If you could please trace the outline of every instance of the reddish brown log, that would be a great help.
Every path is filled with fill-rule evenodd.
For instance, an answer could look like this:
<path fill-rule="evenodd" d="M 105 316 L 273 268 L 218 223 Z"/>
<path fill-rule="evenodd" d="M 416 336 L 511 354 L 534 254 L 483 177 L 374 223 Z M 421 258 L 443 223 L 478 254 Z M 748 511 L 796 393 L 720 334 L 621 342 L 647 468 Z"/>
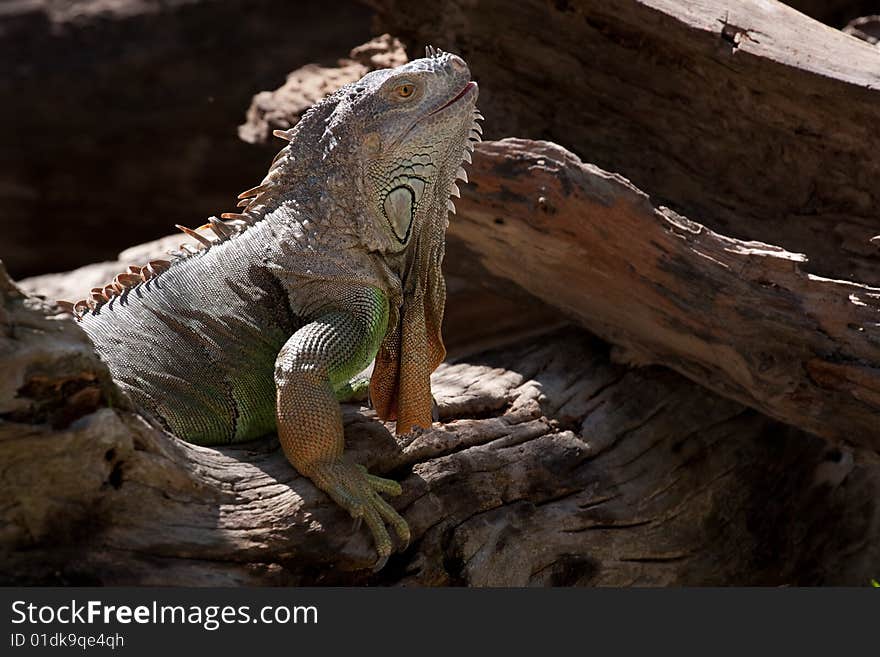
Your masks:
<path fill-rule="evenodd" d="M 550 143 L 511 139 L 480 144 L 451 229 L 449 267 L 477 258 L 488 273 L 510 281 L 572 317 L 592 331 L 620 347 L 627 362 L 663 364 L 713 390 L 785 422 L 829 438 L 880 449 L 880 289 L 856 283 L 822 278 L 802 271 L 806 257 L 768 244 L 742 241 L 721 235 L 664 207 L 656 207 L 647 196 L 623 178 L 584 163 L 563 148 Z"/>

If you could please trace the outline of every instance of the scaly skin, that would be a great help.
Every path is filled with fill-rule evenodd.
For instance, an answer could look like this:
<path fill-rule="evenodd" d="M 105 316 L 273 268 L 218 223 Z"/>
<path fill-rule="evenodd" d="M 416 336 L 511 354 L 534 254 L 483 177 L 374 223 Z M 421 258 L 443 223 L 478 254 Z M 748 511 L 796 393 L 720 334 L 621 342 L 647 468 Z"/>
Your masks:
<path fill-rule="evenodd" d="M 462 167 L 480 134 L 474 107 L 477 91 L 464 60 L 429 48 L 427 57 L 395 69 L 373 72 L 320 102 L 292 129 L 279 135 L 289 140 L 261 185 L 243 194 L 245 211 L 196 230 L 182 229 L 198 241 L 197 248 L 183 247 L 172 262 L 158 261 L 118 276 L 108 287 L 93 290 L 89 299 L 67 307 L 79 318 L 117 381 L 141 409 L 179 438 L 201 444 L 221 444 L 252 439 L 276 429 L 290 463 L 372 531 L 381 566 L 394 549 L 389 527 L 404 547 L 411 536 L 405 521 L 379 494 L 399 495 L 398 483 L 375 476 L 345 458 L 341 409 L 337 400 L 355 391 L 348 382 L 375 358 L 370 395 L 381 419 L 396 419 L 398 434 L 432 424 L 432 401 L 429 376 L 445 356 L 440 329 L 446 296 L 441 270 L 450 194 L 457 195 L 456 178 L 467 179 Z"/>

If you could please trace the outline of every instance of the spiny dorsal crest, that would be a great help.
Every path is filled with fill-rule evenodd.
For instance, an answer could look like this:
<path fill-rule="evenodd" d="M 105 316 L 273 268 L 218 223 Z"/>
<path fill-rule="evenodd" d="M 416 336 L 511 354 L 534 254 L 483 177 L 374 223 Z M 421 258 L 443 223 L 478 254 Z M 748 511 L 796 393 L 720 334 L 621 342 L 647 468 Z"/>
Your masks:
<path fill-rule="evenodd" d="M 64 311 L 71 314 L 79 320 L 86 312 L 95 310 L 105 303 L 135 287 L 158 276 L 161 272 L 166 271 L 172 264 L 166 260 L 153 260 L 142 266 L 130 265 L 127 271 L 116 275 L 110 283 L 104 286 L 92 288 L 87 298 L 74 302 L 60 300 L 55 303 Z"/>

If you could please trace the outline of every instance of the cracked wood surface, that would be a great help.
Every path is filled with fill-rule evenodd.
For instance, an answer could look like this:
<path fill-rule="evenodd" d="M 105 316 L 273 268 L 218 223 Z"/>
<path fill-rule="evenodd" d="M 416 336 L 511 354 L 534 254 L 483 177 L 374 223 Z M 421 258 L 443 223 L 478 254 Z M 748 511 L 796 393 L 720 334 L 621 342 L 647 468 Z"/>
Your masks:
<path fill-rule="evenodd" d="M 399 444 L 368 408 L 345 406 L 346 439 L 352 456 L 375 471 L 402 480 L 404 495 L 393 501 L 413 529 L 413 543 L 378 574 L 368 573 L 374 554 L 365 532 L 352 532 L 352 520 L 289 466 L 273 437 L 235 447 L 212 448 L 189 445 L 156 430 L 123 407 L 93 398 L 93 405 L 58 417 L 26 413 L 65 398 L 52 377 L 71 378 L 50 358 L 60 334 L 85 340 L 74 324 L 34 298 L 24 300 L 10 286 L 4 287 L 2 356 L 19 384 L 14 418 L 8 412 L 10 390 L 4 393 L 0 426 L 0 551 L 0 578 L 5 583 L 158 584 L 609 585 L 863 583 L 876 574 L 878 464 L 837 449 L 701 388 L 669 370 L 655 367 L 635 369 L 611 362 L 608 346 L 572 327 L 523 337 L 503 347 L 466 354 L 440 367 L 433 380 L 442 423 Z M 79 361 L 79 369 L 101 373 L 96 361 Z M 44 386 L 27 386 L 37 371 Z"/>
<path fill-rule="evenodd" d="M 619 176 L 603 172 L 549 142 L 507 140 L 479 145 L 451 227 L 446 269 L 451 272 L 446 330 L 453 360 L 434 375 L 442 423 L 401 449 L 368 410 L 347 409 L 347 437 L 353 456 L 378 471 L 403 480 L 406 493 L 397 503 L 414 530 L 414 545 L 376 577 L 363 573 L 372 557 L 368 543 L 339 511 L 286 464 L 273 439 L 226 451 L 190 446 L 149 431 L 127 416 L 95 416 L 123 441 L 120 447 L 87 449 L 95 464 L 68 463 L 70 471 L 104 472 L 104 487 L 74 508 L 98 509 L 100 535 L 87 546 L 78 543 L 62 575 L 70 581 L 134 582 L 251 583 L 588 584 L 865 583 L 879 558 L 877 451 L 839 449 L 751 411 L 659 367 L 632 369 L 623 364 L 663 363 L 719 391 L 820 433 L 871 446 L 876 436 L 876 413 L 859 414 L 871 402 L 876 359 L 876 291 L 854 283 L 827 280 L 801 272 L 799 256 L 770 245 L 729 239 L 660 207 Z M 67 288 L 86 289 L 121 267 L 115 262 L 24 282 L 27 290 L 64 296 Z M 616 345 L 609 348 L 573 330 L 541 334 L 561 318 L 529 295 L 537 295 Z M 122 262 L 142 260 L 169 246 L 163 240 L 122 253 Z M 811 378 L 836 360 L 864 376 Z M 49 563 L 65 551 L 30 547 L 23 563 Z M 27 528 L 46 525 L 25 515 Z M 862 421 L 862 433 L 842 433 Z M 47 540 L 38 533 L 25 546 Z"/>
<path fill-rule="evenodd" d="M 804 257 L 770 244 L 732 239 L 660 206 L 622 177 L 602 171 L 553 143 L 509 139 L 478 144 L 468 185 L 463 187 L 456 218 L 450 225 L 449 269 L 454 272 L 458 263 L 478 264 L 493 276 L 511 282 L 553 306 L 619 348 L 618 357 L 625 362 L 666 365 L 718 393 L 737 400 L 775 418 L 824 437 L 880 449 L 880 289 L 855 282 L 826 279 L 803 271 Z"/>

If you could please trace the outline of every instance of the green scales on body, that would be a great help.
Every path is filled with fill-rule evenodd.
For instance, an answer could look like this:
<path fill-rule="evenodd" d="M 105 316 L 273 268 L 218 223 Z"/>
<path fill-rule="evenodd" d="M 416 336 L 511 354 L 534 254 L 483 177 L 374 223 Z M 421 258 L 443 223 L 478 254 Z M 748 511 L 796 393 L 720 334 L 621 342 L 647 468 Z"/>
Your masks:
<path fill-rule="evenodd" d="M 399 484 L 373 475 L 345 458 L 341 410 L 336 397 L 347 392 L 349 380 L 376 359 L 369 392 L 381 419 L 397 419 L 397 433 L 431 425 L 432 405 L 429 376 L 445 356 L 440 329 L 446 297 L 441 268 L 451 195 L 458 196 L 457 179 L 467 180 L 463 167 L 481 133 L 475 108 L 477 89 L 462 58 L 429 48 L 426 57 L 394 69 L 374 71 L 319 102 L 289 131 L 275 133 L 291 142 L 279 153 L 262 184 L 242 194 L 242 214 L 225 214 L 196 231 L 180 227 L 197 242 L 181 248 L 172 261 L 156 261 L 117 276 L 109 286 L 94 289 L 88 299 L 64 306 L 78 318 L 117 382 L 141 410 L 179 438 L 205 446 L 249 440 L 276 431 L 291 464 L 372 530 L 381 566 L 394 547 L 386 526 L 393 528 L 403 546 L 409 541 L 409 528 L 379 493 L 399 494 Z"/>

